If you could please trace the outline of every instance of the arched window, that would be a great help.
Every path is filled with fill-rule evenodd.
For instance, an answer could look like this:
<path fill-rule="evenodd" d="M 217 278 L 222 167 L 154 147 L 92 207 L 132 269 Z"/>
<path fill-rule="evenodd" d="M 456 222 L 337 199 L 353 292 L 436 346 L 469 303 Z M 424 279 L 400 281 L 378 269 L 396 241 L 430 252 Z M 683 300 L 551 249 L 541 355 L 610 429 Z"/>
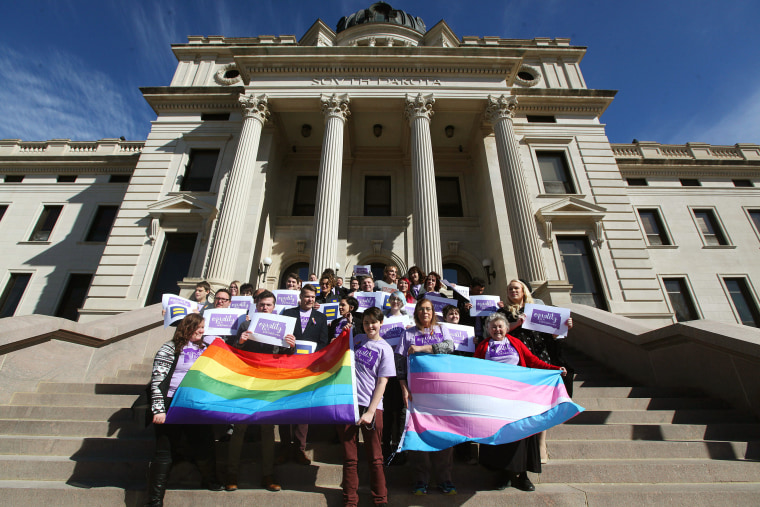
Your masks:
<path fill-rule="evenodd" d="M 448 281 L 456 284 L 469 286 L 472 278 L 468 271 L 464 267 L 453 263 L 443 264 L 443 271 L 442 276 Z"/>
<path fill-rule="evenodd" d="M 309 264 L 305 262 L 301 262 L 290 265 L 287 269 L 281 271 L 280 280 L 277 288 L 284 288 L 285 284 L 285 280 L 288 274 L 295 273 L 304 281 L 308 280 L 309 270 Z"/>

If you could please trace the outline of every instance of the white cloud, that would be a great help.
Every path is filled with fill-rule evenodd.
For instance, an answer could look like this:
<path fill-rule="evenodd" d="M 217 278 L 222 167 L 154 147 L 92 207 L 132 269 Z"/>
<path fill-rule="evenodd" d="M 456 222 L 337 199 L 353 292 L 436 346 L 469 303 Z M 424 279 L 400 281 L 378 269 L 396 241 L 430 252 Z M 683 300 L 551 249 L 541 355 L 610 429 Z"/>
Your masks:
<path fill-rule="evenodd" d="M 704 113 L 696 115 L 689 123 L 666 142 L 672 143 L 703 142 L 719 145 L 732 145 L 736 143 L 751 143 L 760 144 L 760 87 L 747 97 L 735 101 L 735 106 L 717 118 L 711 119 Z"/>
<path fill-rule="evenodd" d="M 19 138 L 25 140 L 45 140 L 55 138 L 68 138 L 76 140 L 94 140 L 102 138 L 123 136 L 133 139 L 141 139 L 146 135 L 151 117 L 149 108 L 136 93 L 134 100 L 125 95 L 121 86 L 107 75 L 95 69 L 76 56 L 57 50 L 42 54 L 25 54 L 6 48 L 0 48 L 0 82 L 5 83 L 0 89 L 0 138 Z"/>

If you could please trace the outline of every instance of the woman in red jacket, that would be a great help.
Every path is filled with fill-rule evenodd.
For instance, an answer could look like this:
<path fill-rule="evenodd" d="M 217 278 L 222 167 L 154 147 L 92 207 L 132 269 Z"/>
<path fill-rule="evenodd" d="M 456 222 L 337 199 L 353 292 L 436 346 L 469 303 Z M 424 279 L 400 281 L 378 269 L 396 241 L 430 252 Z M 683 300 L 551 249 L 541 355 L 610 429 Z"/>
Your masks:
<path fill-rule="evenodd" d="M 541 473 L 541 463 L 537 434 L 518 441 L 500 445 L 480 445 L 480 463 L 489 468 L 499 470 L 501 474 L 496 489 L 503 490 L 511 486 L 524 491 L 534 491 L 535 487 L 528 477 L 526 472 Z M 508 334 L 509 324 L 505 316 L 497 312 L 488 317 L 486 324 L 487 337 L 477 347 L 474 357 L 520 366 L 541 369 L 553 369 L 562 371 L 562 375 L 566 374 L 565 368 L 551 365 L 538 358 L 518 339 Z"/>

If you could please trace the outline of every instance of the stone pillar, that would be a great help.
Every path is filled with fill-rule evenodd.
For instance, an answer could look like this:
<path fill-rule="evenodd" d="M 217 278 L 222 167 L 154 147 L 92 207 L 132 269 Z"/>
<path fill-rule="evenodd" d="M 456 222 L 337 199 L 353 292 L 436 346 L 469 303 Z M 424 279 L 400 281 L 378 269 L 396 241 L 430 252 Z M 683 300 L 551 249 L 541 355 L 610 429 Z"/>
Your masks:
<path fill-rule="evenodd" d="M 348 95 L 321 96 L 321 106 L 325 119 L 325 126 L 320 164 L 314 219 L 312 252 L 310 270 L 318 275 L 326 268 L 335 268 L 337 256 L 342 170 L 344 128 L 347 120 L 350 115 Z"/>
<path fill-rule="evenodd" d="M 235 277 L 235 265 L 244 225 L 252 180 L 263 126 L 269 115 L 266 95 L 255 96 L 251 94 L 239 96 L 239 101 L 243 111 L 243 125 L 238 145 L 220 208 L 220 212 L 206 275 L 210 282 L 220 285 L 227 286 Z"/>
<path fill-rule="evenodd" d="M 486 116 L 493 126 L 508 213 L 508 217 L 518 273 L 518 277 L 530 281 L 531 283 L 545 281 L 546 272 L 541 254 L 538 232 L 529 197 L 519 150 L 519 144 L 515 135 L 512 120 L 513 112 L 517 105 L 516 97 L 503 95 L 497 98 L 489 95 Z"/>
<path fill-rule="evenodd" d="M 411 133 L 411 160 L 413 180 L 413 221 L 414 263 L 426 272 L 435 271 L 442 275 L 442 263 L 440 230 L 430 127 L 430 120 L 433 114 L 432 107 L 435 101 L 432 94 L 424 96 L 419 94 L 415 97 L 406 96 L 405 114 L 410 123 Z"/>

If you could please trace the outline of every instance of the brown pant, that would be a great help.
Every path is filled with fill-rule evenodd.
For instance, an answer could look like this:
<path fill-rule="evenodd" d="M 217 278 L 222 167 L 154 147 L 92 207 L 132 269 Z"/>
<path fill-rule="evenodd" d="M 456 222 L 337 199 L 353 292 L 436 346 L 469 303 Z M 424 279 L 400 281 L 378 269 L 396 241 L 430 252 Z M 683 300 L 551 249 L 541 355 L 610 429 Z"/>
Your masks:
<path fill-rule="evenodd" d="M 429 480 L 431 464 L 437 479 L 440 484 L 446 481 L 451 481 L 451 474 L 453 463 L 453 447 L 438 451 L 433 452 L 415 451 L 411 451 L 411 455 L 416 473 L 416 481 L 428 484 Z"/>
<path fill-rule="evenodd" d="M 280 440 L 284 447 L 288 447 L 292 443 L 294 447 L 297 446 L 301 451 L 305 451 L 308 428 L 308 424 L 296 424 L 294 425 L 279 425 L 279 430 Z"/>
<path fill-rule="evenodd" d="M 375 414 L 375 428 L 371 429 L 363 425 L 339 425 L 337 429 L 344 450 L 343 479 L 342 483 L 344 503 L 345 506 L 356 506 L 359 498 L 357 492 L 359 484 L 358 468 L 358 432 L 362 432 L 364 444 L 370 470 L 371 493 L 374 504 L 387 504 L 387 489 L 383 466 L 383 457 L 381 444 L 383 425 L 383 415 L 382 410 L 377 410 Z"/>

